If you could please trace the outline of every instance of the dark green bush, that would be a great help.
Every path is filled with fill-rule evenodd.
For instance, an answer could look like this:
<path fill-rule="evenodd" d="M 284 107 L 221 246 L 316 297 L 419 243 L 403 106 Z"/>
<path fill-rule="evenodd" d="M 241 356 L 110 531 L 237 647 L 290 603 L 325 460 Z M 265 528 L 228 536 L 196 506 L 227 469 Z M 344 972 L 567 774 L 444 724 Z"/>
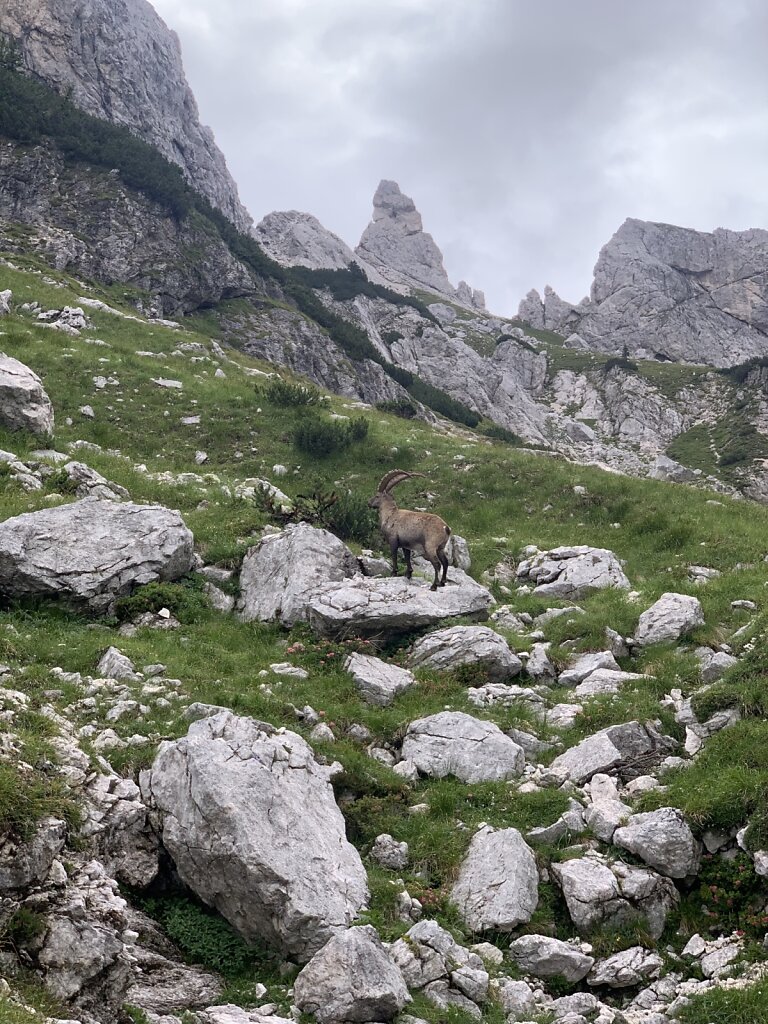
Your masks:
<path fill-rule="evenodd" d="M 404 419 L 415 419 L 418 415 L 418 410 L 415 404 L 405 399 L 381 401 L 375 405 L 378 410 L 398 416 Z"/>
<path fill-rule="evenodd" d="M 398 341 L 404 339 L 404 335 L 400 332 L 396 330 L 385 332 L 383 332 L 381 336 L 385 344 L 389 346 L 394 344 Z"/>
<path fill-rule="evenodd" d="M 319 406 L 324 406 L 328 404 L 328 398 L 322 394 L 316 387 L 294 383 L 275 377 L 264 386 L 257 389 L 258 396 L 273 405 L 284 407 Z"/>
<path fill-rule="evenodd" d="M 121 622 L 132 620 L 146 612 L 158 613 L 165 606 L 181 623 L 191 623 L 200 620 L 208 609 L 208 605 L 202 590 L 202 583 L 195 579 L 189 578 L 181 582 L 173 583 L 150 583 L 141 587 L 133 594 L 117 601 L 115 607 L 116 618 Z"/>
<path fill-rule="evenodd" d="M 295 428 L 294 441 L 297 448 L 314 458 L 323 458 L 346 449 L 355 442 L 362 440 L 368 435 L 368 421 L 361 417 L 348 422 L 323 420 L 318 417 L 308 415 L 301 419 Z"/>
<path fill-rule="evenodd" d="M 172 896 L 163 898 L 149 898 L 140 900 L 141 908 L 161 924 L 171 940 L 182 949 L 189 961 L 219 972 L 226 978 L 237 978 L 268 958 L 264 953 L 247 945 L 227 922 L 215 912 L 184 896 Z"/>
<path fill-rule="evenodd" d="M 366 498 L 351 492 L 343 492 L 338 495 L 335 503 L 328 508 L 322 525 L 344 541 L 352 540 L 366 547 L 372 546 L 378 537 L 378 529 L 375 511 L 368 507 Z"/>
<path fill-rule="evenodd" d="M 630 373 L 638 373 L 638 365 L 626 356 L 623 355 L 609 358 L 603 366 L 602 369 L 603 374 L 606 375 L 613 369 L 620 369 Z"/>
<path fill-rule="evenodd" d="M 511 444 L 518 445 L 522 443 L 522 439 L 512 431 L 505 427 L 496 423 L 491 423 L 480 428 L 480 431 L 483 435 L 495 440 L 499 440 L 507 442 Z"/>

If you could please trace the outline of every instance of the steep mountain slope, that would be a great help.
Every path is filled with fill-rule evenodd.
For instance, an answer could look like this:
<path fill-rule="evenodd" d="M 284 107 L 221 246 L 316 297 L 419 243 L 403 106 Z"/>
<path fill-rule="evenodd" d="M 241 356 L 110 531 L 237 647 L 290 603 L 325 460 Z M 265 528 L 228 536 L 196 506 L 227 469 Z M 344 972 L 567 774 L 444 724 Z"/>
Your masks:
<path fill-rule="evenodd" d="M 600 251 L 589 300 L 576 307 L 563 302 L 549 289 L 542 302 L 534 292 L 521 302 L 520 317 L 540 326 L 566 334 L 577 333 L 592 349 L 619 353 L 625 348 L 638 357 L 690 362 L 725 367 L 768 354 L 768 230 L 753 230 L 738 232 L 721 229 L 708 233 L 668 225 L 628 219 Z"/>
<path fill-rule="evenodd" d="M 238 199 L 237 189 L 210 129 L 199 123 L 197 104 L 185 78 L 178 36 L 168 28 L 147 0 L 87 0 L 75 4 L 64 0 L 1 0 L 0 5 L 0 32 L 18 42 L 26 68 L 59 92 L 70 95 L 74 103 L 87 112 L 130 129 L 183 169 L 186 178 L 242 231 L 248 231 L 253 221 Z"/>

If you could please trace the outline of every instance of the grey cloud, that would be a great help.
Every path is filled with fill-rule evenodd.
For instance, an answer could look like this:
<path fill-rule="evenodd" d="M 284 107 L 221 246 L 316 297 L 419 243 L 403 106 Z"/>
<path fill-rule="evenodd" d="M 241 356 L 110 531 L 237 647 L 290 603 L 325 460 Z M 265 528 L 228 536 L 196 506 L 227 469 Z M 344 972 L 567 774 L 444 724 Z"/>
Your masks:
<path fill-rule="evenodd" d="M 372 194 L 381 177 L 394 178 L 415 201 L 445 257 L 449 275 L 486 290 L 491 309 L 510 314 L 529 287 L 549 284 L 574 301 L 587 292 L 598 249 L 628 215 L 700 228 L 768 226 L 768 201 L 764 192 L 768 155 L 768 75 L 762 50 L 768 34 L 768 7 L 757 0 L 648 0 L 643 4 L 608 0 L 362 0 L 262 0 L 254 5 L 228 0 L 152 0 L 181 38 L 188 74 L 204 118 L 213 128 L 247 205 L 256 219 L 275 209 L 305 209 L 354 246 L 370 216 Z"/>

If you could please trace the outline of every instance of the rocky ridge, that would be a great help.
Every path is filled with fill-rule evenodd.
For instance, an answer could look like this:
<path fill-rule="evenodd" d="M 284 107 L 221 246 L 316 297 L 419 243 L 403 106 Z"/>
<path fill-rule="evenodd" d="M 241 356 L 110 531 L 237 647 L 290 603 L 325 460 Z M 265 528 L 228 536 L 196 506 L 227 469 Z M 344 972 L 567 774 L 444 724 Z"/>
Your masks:
<path fill-rule="evenodd" d="M 94 0 L 77 8 L 61 0 L 5 0 L 0 10 L 0 32 L 18 42 L 26 68 L 61 93 L 70 93 L 74 103 L 92 115 L 125 126 L 158 149 L 167 158 L 181 167 L 188 180 L 243 231 L 248 231 L 253 221 L 238 199 L 238 193 L 210 129 L 200 124 L 196 101 L 185 78 L 178 36 L 168 28 L 147 0 Z"/>
<path fill-rule="evenodd" d="M 627 219 L 600 252 L 589 297 L 576 307 L 560 299 L 548 286 L 542 299 L 534 289 L 520 304 L 518 316 L 536 326 L 568 335 L 577 334 L 586 347 L 618 353 L 625 349 L 634 356 L 726 367 L 768 354 L 768 231 L 757 229 L 738 232 L 719 228 L 710 234 L 667 224 Z"/>

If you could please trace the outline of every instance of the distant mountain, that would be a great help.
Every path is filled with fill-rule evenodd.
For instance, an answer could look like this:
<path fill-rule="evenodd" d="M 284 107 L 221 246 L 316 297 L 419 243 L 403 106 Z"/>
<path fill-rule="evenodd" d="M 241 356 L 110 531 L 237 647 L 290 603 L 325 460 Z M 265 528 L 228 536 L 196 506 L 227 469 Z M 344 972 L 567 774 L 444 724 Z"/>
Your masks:
<path fill-rule="evenodd" d="M 641 358 L 679 361 L 725 367 L 768 354 L 768 231 L 756 229 L 739 232 L 721 229 L 706 233 L 671 225 L 627 219 L 601 251 L 595 269 L 590 298 L 577 307 L 563 301 L 549 288 L 542 300 L 536 291 L 529 293 L 519 307 L 519 317 L 536 326 L 566 334 L 576 333 L 591 349 L 619 353 L 625 350 Z"/>

